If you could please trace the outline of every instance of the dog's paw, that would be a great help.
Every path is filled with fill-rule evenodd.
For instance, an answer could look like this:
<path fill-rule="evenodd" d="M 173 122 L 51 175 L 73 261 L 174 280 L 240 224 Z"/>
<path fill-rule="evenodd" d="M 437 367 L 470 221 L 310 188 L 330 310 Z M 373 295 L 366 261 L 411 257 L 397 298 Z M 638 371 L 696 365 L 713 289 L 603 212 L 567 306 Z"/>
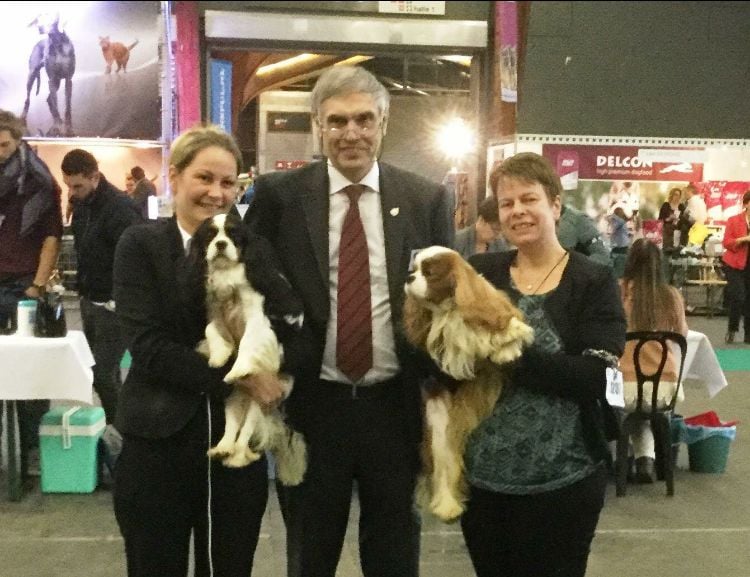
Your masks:
<path fill-rule="evenodd" d="M 246 448 L 243 450 L 235 452 L 222 461 L 225 466 L 231 468 L 242 468 L 260 459 L 261 455 L 250 450 L 252 449 Z"/>
<path fill-rule="evenodd" d="M 229 452 L 222 450 L 217 447 L 213 447 L 207 451 L 207 456 L 212 459 L 216 460 L 223 459 L 229 456 L 230 454 Z"/>
<path fill-rule="evenodd" d="M 232 347 L 227 343 L 223 341 L 219 341 L 211 344 L 208 362 L 209 366 L 216 368 L 224 366 L 231 356 L 233 352 Z"/>
<path fill-rule="evenodd" d="M 430 505 L 430 512 L 445 523 L 456 522 L 463 513 L 465 509 L 463 505 L 453 498 L 445 496 L 439 499 L 435 498 Z"/>
<path fill-rule="evenodd" d="M 210 356 L 210 352 L 208 342 L 205 338 L 198 343 L 195 349 L 201 355 L 208 359 Z"/>
<path fill-rule="evenodd" d="M 224 382 L 231 383 L 242 378 L 247 376 L 253 372 L 253 367 L 251 362 L 238 356 L 230 370 L 224 377 Z"/>
<path fill-rule="evenodd" d="M 432 475 L 421 473 L 417 479 L 415 490 L 415 501 L 419 509 L 425 512 L 430 512 L 430 505 L 432 498 Z"/>

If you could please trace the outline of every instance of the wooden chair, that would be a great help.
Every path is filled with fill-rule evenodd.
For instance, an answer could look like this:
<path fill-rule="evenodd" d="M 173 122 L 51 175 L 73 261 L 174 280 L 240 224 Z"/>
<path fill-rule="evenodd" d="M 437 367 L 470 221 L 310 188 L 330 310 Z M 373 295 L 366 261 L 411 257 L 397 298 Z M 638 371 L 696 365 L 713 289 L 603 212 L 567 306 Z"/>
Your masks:
<path fill-rule="evenodd" d="M 634 363 L 637 385 L 637 395 L 635 407 L 624 412 L 616 445 L 616 494 L 623 497 L 626 493 L 627 475 L 629 466 L 628 459 L 630 436 L 643 421 L 649 421 L 655 438 L 656 458 L 655 467 L 660 479 L 665 479 L 668 497 L 674 495 L 674 469 L 672 459 L 670 427 L 672 414 L 678 397 L 679 389 L 682 385 L 682 377 L 687 351 L 687 340 L 682 334 L 668 331 L 640 331 L 627 333 L 626 341 L 636 341 L 634 352 Z M 666 396 L 659 394 L 659 386 L 672 342 L 678 346 L 680 355 L 677 384 L 669 400 L 660 404 L 659 399 Z M 640 353 L 643 346 L 650 342 L 655 342 L 661 345 L 661 358 L 657 369 L 651 374 L 644 374 L 640 361 Z M 651 399 L 644 399 L 644 383 L 652 383 Z"/>

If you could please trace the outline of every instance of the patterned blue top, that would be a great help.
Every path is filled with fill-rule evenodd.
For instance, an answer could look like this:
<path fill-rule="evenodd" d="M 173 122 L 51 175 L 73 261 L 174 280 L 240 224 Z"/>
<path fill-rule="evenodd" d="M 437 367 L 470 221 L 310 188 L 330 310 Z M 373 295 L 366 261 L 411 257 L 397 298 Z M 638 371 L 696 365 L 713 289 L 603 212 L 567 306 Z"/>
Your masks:
<path fill-rule="evenodd" d="M 471 484 L 479 488 L 500 493 L 519 495 L 547 492 L 570 485 L 594 473 L 598 466 L 586 450 L 578 404 L 573 401 L 534 392 L 523 387 L 509 385 L 504 391 L 491 416 L 481 423 L 468 440 L 465 458 L 468 479 Z M 517 304 L 535 331 L 535 346 L 554 354 L 562 349 L 562 341 L 543 308 L 546 295 L 522 295 Z"/>

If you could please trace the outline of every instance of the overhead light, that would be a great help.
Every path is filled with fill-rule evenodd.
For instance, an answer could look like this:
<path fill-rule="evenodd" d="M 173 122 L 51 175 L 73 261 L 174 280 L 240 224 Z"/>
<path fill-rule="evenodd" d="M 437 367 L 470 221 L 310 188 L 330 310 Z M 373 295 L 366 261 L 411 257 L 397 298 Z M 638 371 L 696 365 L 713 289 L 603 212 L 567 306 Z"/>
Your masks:
<path fill-rule="evenodd" d="M 471 66 L 472 58 L 471 56 L 459 55 L 446 55 L 438 57 L 440 60 L 444 60 L 453 62 L 463 66 L 469 67 Z"/>
<path fill-rule="evenodd" d="M 256 72 L 256 76 L 263 76 L 277 71 L 286 68 L 312 60 L 320 56 L 316 54 L 303 53 L 296 56 L 289 58 L 270 64 L 259 67 Z"/>
<path fill-rule="evenodd" d="M 447 122 L 438 130 L 437 137 L 437 143 L 440 150 L 448 157 L 455 160 L 459 160 L 464 157 L 473 150 L 475 145 L 474 132 L 470 126 L 461 118 L 453 118 Z"/>
<path fill-rule="evenodd" d="M 372 59 L 372 56 L 356 55 L 336 63 L 335 66 L 346 65 L 352 65 L 357 64 L 364 61 Z"/>

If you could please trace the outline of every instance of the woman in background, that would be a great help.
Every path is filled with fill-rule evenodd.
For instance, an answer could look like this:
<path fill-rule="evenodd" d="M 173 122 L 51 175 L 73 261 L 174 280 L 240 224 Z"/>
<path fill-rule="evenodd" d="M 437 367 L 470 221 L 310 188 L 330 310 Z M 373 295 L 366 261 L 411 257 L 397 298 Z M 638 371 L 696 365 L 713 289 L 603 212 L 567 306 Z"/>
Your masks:
<path fill-rule="evenodd" d="M 616 282 L 609 268 L 579 253 L 566 251 L 558 241 L 555 222 L 560 218 L 562 186 L 554 169 L 542 155 L 520 152 L 493 169 L 489 182 L 498 201 L 500 225 L 504 236 L 517 250 L 473 256 L 469 262 L 495 286 L 507 292 L 535 331 L 535 343 L 525 351 L 490 417 L 480 424 L 468 441 L 465 460 L 471 495 L 460 523 L 478 577 L 535 577 L 548 576 L 583 577 L 604 497 L 607 480 L 606 463 L 610 457 L 607 440 L 617 436 L 617 422 L 606 400 L 606 368 L 615 366 L 624 346 L 625 322 Z"/>
<path fill-rule="evenodd" d="M 664 249 L 670 249 L 681 244 L 674 242 L 674 236 L 682 209 L 681 202 L 682 191 L 678 188 L 674 188 L 669 191 L 667 200 L 661 206 L 658 218 L 663 223 L 662 230 L 662 244 Z"/>
<path fill-rule="evenodd" d="M 623 305 L 626 314 L 628 331 L 671 331 L 687 336 L 688 328 L 684 311 L 684 302 L 679 290 L 666 282 L 663 273 L 661 252 L 657 246 L 645 238 L 636 240 L 631 247 L 625 264 L 624 275 L 620 282 Z M 649 421 L 642 421 L 639 429 L 631 438 L 635 463 L 635 481 L 641 483 L 653 483 L 655 451 L 654 439 Z M 635 341 L 628 341 L 620 363 L 624 384 L 626 411 L 634 407 L 637 394 L 637 384 L 634 362 Z M 645 344 L 640 351 L 640 363 L 645 374 L 651 374 L 658 368 L 662 354 L 661 344 L 654 342 Z M 669 384 L 677 385 L 678 365 L 671 349 L 661 375 L 660 391 L 668 394 L 670 399 L 675 389 L 669 389 Z M 678 399 L 683 399 L 682 395 L 678 393 Z"/>
<path fill-rule="evenodd" d="M 117 247 L 114 275 L 116 309 L 133 361 L 120 395 L 116 426 L 123 436 L 123 448 L 116 467 L 114 501 L 116 518 L 125 541 L 128 577 L 186 577 L 192 533 L 196 576 L 250 577 L 267 495 L 267 465 L 265 457 L 243 468 L 231 468 L 209 460 L 205 452 L 221 438 L 224 428 L 224 400 L 232 388 L 222 380 L 228 368 L 210 368 L 206 359 L 195 351 L 206 326 L 205 304 L 196 294 L 186 253 L 191 236 L 206 218 L 229 211 L 234 204 L 237 177 L 242 158 L 234 139 L 216 127 L 199 127 L 188 130 L 174 141 L 171 151 L 169 177 L 174 203 L 174 217 L 163 222 L 132 227 L 124 233 Z M 272 404 L 281 398 L 283 388 L 275 375 L 263 374 L 236 381 L 262 404 Z"/>
<path fill-rule="evenodd" d="M 750 320 L 750 269 L 748 265 L 750 238 L 749 230 L 750 210 L 750 189 L 744 193 L 742 200 L 742 212 L 729 218 L 726 225 L 722 244 L 725 250 L 722 257 L 727 284 L 726 289 L 726 294 L 728 305 L 728 324 L 725 342 L 729 344 L 734 343 L 736 334 L 739 329 L 740 319 L 744 317 L 744 342 L 750 344 L 750 328 L 748 324 Z"/>

